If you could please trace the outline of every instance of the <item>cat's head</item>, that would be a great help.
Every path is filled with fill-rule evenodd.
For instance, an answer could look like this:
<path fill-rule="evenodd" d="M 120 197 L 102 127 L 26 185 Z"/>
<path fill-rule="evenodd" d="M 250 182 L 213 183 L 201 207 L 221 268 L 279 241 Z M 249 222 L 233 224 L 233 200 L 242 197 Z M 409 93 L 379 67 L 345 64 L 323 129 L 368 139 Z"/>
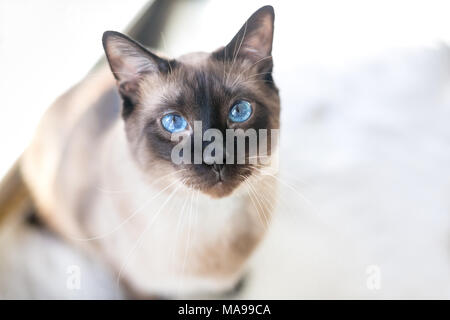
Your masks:
<path fill-rule="evenodd" d="M 273 63 L 271 53 L 272 47 L 274 16 L 273 7 L 267 6 L 255 12 L 227 45 L 211 53 L 193 53 L 184 55 L 176 59 L 167 59 L 156 55 L 122 34 L 108 31 L 103 35 L 103 44 L 110 67 L 117 81 L 118 88 L 123 100 L 123 118 L 128 140 L 133 154 L 141 169 L 153 176 L 157 173 L 175 176 L 186 185 L 215 197 L 222 197 L 231 194 L 248 176 L 258 175 L 261 169 L 261 163 L 255 165 L 250 156 L 249 148 L 250 138 L 244 139 L 247 146 L 245 150 L 246 164 L 236 164 L 237 151 L 231 156 L 235 161 L 226 161 L 226 129 L 254 129 L 259 140 L 261 136 L 259 129 L 267 129 L 268 150 L 266 158 L 270 158 L 274 144 L 271 138 L 271 129 L 279 129 L 279 116 L 280 110 L 278 90 L 273 82 L 272 73 Z M 194 152 L 203 151 L 209 145 L 206 141 L 194 147 L 194 139 L 184 141 L 191 146 L 188 157 L 193 163 L 174 163 L 173 158 L 173 151 L 179 140 L 172 141 L 173 133 L 184 138 L 193 137 L 195 130 L 202 133 L 212 128 L 223 134 L 223 161 L 209 161 L 201 156 L 200 163 L 194 160 Z M 183 149 L 180 154 L 186 158 L 188 149 Z M 212 156 L 220 156 L 220 152 L 213 151 Z M 238 138 L 233 138 L 232 146 L 237 143 Z M 201 121 L 201 130 L 198 125 L 196 121 Z"/>

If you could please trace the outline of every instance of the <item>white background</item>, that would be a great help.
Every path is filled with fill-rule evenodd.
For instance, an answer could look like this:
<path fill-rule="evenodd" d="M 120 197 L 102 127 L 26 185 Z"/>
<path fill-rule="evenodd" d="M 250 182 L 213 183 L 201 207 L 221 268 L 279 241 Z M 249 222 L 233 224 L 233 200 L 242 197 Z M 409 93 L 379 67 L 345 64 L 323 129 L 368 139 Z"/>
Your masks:
<path fill-rule="evenodd" d="M 282 131 L 283 163 L 280 178 L 291 183 L 310 200 L 304 201 L 288 188 L 282 187 L 283 202 L 279 205 L 282 212 L 294 214 L 298 223 L 275 223 L 264 249 L 255 257 L 258 265 L 243 296 L 253 298 L 305 297 L 310 298 L 382 297 L 387 298 L 450 297 L 450 165 L 450 54 L 447 45 L 450 40 L 449 1 L 330 1 L 267 1 L 276 7 L 276 23 L 274 49 L 275 79 L 280 89 L 282 104 Z M 26 146 L 42 113 L 56 97 L 82 78 L 102 55 L 101 36 L 104 30 L 123 30 L 146 1 L 56 1 L 1 0 L 0 9 L 0 175 L 5 172 Z M 251 13 L 266 1 L 236 1 L 186 2 L 176 10 L 164 35 L 165 45 L 160 50 L 174 56 L 189 51 L 211 50 L 228 42 Z M 379 266 L 382 273 L 382 289 L 374 292 L 366 286 L 367 268 L 371 265 Z"/>

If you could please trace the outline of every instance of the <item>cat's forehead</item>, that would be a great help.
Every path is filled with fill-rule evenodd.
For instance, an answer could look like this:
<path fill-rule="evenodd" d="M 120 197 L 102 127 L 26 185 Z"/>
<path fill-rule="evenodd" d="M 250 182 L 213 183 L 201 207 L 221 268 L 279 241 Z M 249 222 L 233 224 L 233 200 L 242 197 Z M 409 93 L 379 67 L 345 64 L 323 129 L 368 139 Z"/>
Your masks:
<path fill-rule="evenodd" d="M 141 100 L 141 104 L 147 106 L 156 106 L 154 105 L 175 107 L 178 105 L 184 108 L 215 104 L 217 106 L 228 107 L 229 101 L 237 97 L 246 98 L 259 94 L 258 82 L 252 81 L 251 74 L 251 65 L 246 59 L 238 59 L 234 60 L 230 63 L 226 60 L 217 59 L 213 54 L 204 52 L 195 52 L 182 55 L 174 60 L 175 62 L 167 75 L 154 74 L 150 74 L 146 76 L 140 86 L 141 90 L 140 94 Z"/>
<path fill-rule="evenodd" d="M 198 67 L 205 66 L 208 62 L 210 60 L 211 54 L 206 52 L 194 52 L 192 53 L 184 54 L 177 58 L 177 62 L 178 61 L 188 66 L 194 67 Z"/>

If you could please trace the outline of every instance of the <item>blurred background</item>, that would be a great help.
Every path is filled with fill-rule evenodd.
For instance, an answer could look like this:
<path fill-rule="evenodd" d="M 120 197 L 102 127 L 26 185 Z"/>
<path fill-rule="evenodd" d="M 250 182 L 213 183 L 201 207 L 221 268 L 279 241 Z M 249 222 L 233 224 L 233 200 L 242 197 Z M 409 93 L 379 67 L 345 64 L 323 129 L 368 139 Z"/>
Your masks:
<path fill-rule="evenodd" d="M 450 42 L 450 3 L 444 1 L 241 1 L 158 1 L 162 13 L 149 22 L 147 44 L 170 56 L 192 51 L 210 51 L 227 43 L 251 14 L 262 5 L 271 4 L 275 7 L 274 78 L 280 90 L 282 103 L 281 176 L 282 182 L 279 215 L 266 240 L 252 261 L 252 273 L 240 297 L 253 298 L 450 298 L 450 52 L 448 46 Z M 0 0 L 0 144 L 2 148 L 0 160 L 0 176 L 4 175 L 28 144 L 42 114 L 55 98 L 86 76 L 96 76 L 89 71 L 104 56 L 100 38 L 105 30 L 128 31 L 132 35 L 138 19 L 153 2 L 146 0 L 39 1 L 23 0 Z"/>

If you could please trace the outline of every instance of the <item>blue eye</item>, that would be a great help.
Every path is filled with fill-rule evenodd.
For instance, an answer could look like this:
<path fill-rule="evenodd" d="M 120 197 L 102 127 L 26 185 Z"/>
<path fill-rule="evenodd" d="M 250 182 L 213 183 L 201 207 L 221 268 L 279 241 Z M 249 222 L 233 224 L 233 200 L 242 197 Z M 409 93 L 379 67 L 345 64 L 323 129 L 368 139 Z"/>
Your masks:
<path fill-rule="evenodd" d="M 168 114 L 164 116 L 163 116 L 161 120 L 161 123 L 164 128 L 168 131 L 172 133 L 180 132 L 181 131 L 185 130 L 188 124 L 186 120 L 181 116 L 176 114 Z"/>
<path fill-rule="evenodd" d="M 234 104 L 229 113 L 229 119 L 234 122 L 243 122 L 250 118 L 250 117 L 252 113 L 252 109 L 251 104 L 247 101 L 241 100 Z"/>

